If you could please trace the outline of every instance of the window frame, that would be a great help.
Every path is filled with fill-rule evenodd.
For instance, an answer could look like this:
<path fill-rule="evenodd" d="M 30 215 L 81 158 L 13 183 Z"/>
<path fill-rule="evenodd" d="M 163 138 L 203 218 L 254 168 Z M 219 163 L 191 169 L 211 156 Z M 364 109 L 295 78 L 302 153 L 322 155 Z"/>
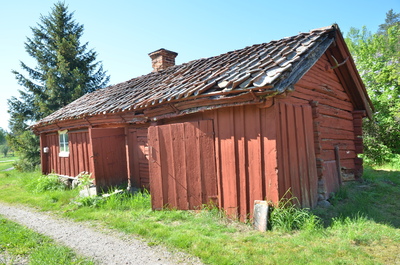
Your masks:
<path fill-rule="evenodd" d="M 68 130 L 64 130 L 62 131 L 58 131 L 59 144 L 59 148 L 60 152 L 59 153 L 59 157 L 69 157 L 69 143 Z"/>

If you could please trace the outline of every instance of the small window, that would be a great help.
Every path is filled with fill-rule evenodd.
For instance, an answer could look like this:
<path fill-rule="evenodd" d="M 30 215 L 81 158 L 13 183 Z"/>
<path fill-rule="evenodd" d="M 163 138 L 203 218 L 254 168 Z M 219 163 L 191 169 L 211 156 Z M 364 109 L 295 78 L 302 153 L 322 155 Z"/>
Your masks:
<path fill-rule="evenodd" d="M 69 155 L 69 148 L 68 131 L 66 130 L 62 131 L 59 131 L 59 143 L 60 151 L 59 156 L 62 157 L 68 157 Z"/>

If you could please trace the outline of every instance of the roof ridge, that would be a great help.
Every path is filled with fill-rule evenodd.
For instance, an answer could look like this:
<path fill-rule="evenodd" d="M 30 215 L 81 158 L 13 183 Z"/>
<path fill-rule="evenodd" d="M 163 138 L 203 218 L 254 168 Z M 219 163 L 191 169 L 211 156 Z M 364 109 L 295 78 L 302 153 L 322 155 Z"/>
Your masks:
<path fill-rule="evenodd" d="M 280 39 L 258 44 L 254 44 L 246 47 L 206 58 L 197 59 L 178 65 L 173 66 L 158 72 L 151 72 L 102 89 L 85 95 L 85 101 L 81 98 L 39 121 L 33 127 L 50 124 L 58 121 L 110 113 L 123 112 L 129 110 L 142 110 L 149 107 L 153 108 L 161 104 L 170 104 L 202 98 L 211 100 L 216 105 L 218 100 L 226 100 L 234 95 L 240 95 L 246 93 L 257 93 L 264 96 L 280 93 L 286 89 L 281 81 L 289 76 L 294 77 L 303 75 L 299 71 L 297 66 L 307 59 L 311 65 L 316 56 L 307 57 L 314 52 L 314 48 L 321 46 L 320 50 L 324 51 L 329 43 L 323 40 L 334 38 L 330 33 L 336 26 L 326 27 Z M 292 82 L 297 78 L 291 78 Z"/>

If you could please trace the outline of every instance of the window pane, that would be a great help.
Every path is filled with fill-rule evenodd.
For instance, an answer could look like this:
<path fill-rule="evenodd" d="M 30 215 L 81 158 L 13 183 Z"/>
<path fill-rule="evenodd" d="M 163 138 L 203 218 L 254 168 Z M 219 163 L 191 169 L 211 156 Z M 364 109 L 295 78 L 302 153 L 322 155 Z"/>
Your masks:
<path fill-rule="evenodd" d="M 60 152 L 69 152 L 69 151 L 68 134 L 66 133 L 60 133 L 59 136 L 59 142 Z"/>
<path fill-rule="evenodd" d="M 63 152 L 64 150 L 64 143 L 63 145 L 64 141 L 63 140 L 64 136 L 65 135 L 61 134 L 59 136 L 59 142 L 60 152 Z"/>

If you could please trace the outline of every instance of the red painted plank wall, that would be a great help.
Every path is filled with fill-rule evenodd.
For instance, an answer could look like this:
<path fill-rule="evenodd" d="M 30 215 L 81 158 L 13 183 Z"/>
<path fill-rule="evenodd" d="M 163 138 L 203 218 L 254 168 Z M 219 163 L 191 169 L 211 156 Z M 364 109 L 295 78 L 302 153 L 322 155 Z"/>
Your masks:
<path fill-rule="evenodd" d="M 150 166 L 150 177 L 152 194 L 164 194 L 164 196 L 152 197 L 155 201 L 152 207 L 159 208 L 166 204 L 176 206 L 180 209 L 186 209 L 195 204 L 199 199 L 187 197 L 185 187 L 195 188 L 194 183 L 202 187 L 212 184 L 212 178 L 217 183 L 218 206 L 225 209 L 228 215 L 239 218 L 243 220 L 252 215 L 254 200 L 269 200 L 276 203 L 279 199 L 278 194 L 276 147 L 276 133 L 275 108 L 260 108 L 254 105 L 219 109 L 168 121 L 171 125 L 152 126 L 149 130 L 149 145 L 151 149 Z M 202 124 L 199 131 L 211 133 L 212 126 L 214 133 L 214 142 L 213 147 L 194 135 L 198 134 L 186 126 L 186 122 Z M 184 175 L 196 176 L 199 170 L 208 169 L 208 177 L 196 180 L 192 176 L 189 180 Z M 155 191 L 153 187 L 161 189 L 162 185 L 169 176 L 174 176 L 162 191 Z M 174 178 L 182 180 L 179 185 L 174 182 Z M 166 144 L 155 143 L 154 138 Z M 203 202 L 207 202 L 210 198 L 203 198 Z M 163 147 L 159 149 L 153 147 L 159 145 Z M 191 159 L 200 155 L 201 159 Z M 155 165 L 155 161 L 160 161 L 159 165 Z M 211 165 L 215 164 L 215 170 Z M 171 187 L 176 187 L 174 191 Z M 185 203 L 189 203 L 187 207 Z"/>
<path fill-rule="evenodd" d="M 318 179 L 314 143 L 312 110 L 310 105 L 295 105 L 287 103 L 279 103 L 275 106 L 279 109 L 279 114 L 277 120 L 278 128 L 277 139 L 278 161 L 279 189 L 280 197 L 286 196 L 287 198 L 294 197 L 298 199 L 298 203 L 303 207 L 313 207 L 317 204 L 318 198 Z"/>
<path fill-rule="evenodd" d="M 126 184 L 128 182 L 127 167 L 127 161 L 125 139 L 125 128 L 121 127 L 122 128 L 93 128 L 89 129 L 89 133 L 93 147 L 93 171 L 96 183 L 96 187 L 98 191 L 107 190 L 108 188 L 122 184 Z"/>
<path fill-rule="evenodd" d="M 199 209 L 202 205 L 214 200 L 217 194 L 217 184 L 215 170 L 215 164 L 213 127 L 212 120 L 201 120 L 193 122 L 184 122 L 166 125 L 152 126 L 149 127 L 150 167 L 150 185 L 152 197 L 152 205 L 153 209 L 160 209 L 166 206 L 185 210 L 190 209 Z"/>
<path fill-rule="evenodd" d="M 89 140 L 87 131 L 72 131 L 68 132 L 69 138 L 69 148 L 70 152 L 68 157 L 59 157 L 59 138 L 58 133 L 47 134 L 45 137 L 46 144 L 42 147 L 49 147 L 49 154 L 42 154 L 47 160 L 47 168 L 45 173 L 54 173 L 62 175 L 71 176 L 75 176 L 84 171 L 90 172 L 89 159 Z"/>
<path fill-rule="evenodd" d="M 242 220 L 252 215 L 254 200 L 270 200 L 274 202 L 278 201 L 277 163 L 276 154 L 276 134 L 275 111 L 274 107 L 268 108 L 260 108 L 257 106 L 240 106 L 233 108 L 225 108 L 214 111 L 215 140 L 216 150 L 216 159 L 219 194 L 219 205 L 226 210 L 228 215 L 238 217 Z"/>

